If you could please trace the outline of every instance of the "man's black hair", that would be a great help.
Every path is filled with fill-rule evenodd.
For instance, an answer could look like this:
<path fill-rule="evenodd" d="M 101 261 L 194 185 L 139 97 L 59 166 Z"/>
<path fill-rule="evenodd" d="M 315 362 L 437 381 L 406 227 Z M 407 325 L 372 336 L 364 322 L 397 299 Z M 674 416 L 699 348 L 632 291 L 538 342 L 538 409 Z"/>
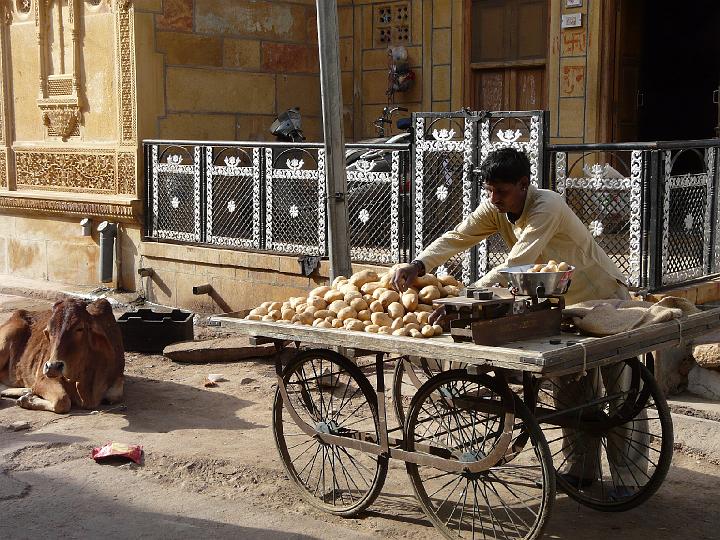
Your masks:
<path fill-rule="evenodd" d="M 503 148 L 489 153 L 486 159 L 478 170 L 479 176 L 479 180 L 484 183 L 503 182 L 512 183 L 516 183 L 523 177 L 530 177 L 531 172 L 529 160 L 525 153 L 511 148 Z"/>

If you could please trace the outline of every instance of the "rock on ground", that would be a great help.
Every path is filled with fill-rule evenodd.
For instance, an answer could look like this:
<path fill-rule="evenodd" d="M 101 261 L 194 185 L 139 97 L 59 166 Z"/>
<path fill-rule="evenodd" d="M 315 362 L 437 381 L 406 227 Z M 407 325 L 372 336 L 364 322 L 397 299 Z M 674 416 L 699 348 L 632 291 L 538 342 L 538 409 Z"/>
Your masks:
<path fill-rule="evenodd" d="M 707 369 L 720 370 L 720 343 L 714 343 L 712 344 L 704 344 L 695 346 L 693 350 L 693 356 L 698 366 Z"/>
<path fill-rule="evenodd" d="M 720 373 L 716 371 L 705 369 L 697 365 L 688 373 L 688 391 L 703 398 L 713 400 L 720 400 Z"/>

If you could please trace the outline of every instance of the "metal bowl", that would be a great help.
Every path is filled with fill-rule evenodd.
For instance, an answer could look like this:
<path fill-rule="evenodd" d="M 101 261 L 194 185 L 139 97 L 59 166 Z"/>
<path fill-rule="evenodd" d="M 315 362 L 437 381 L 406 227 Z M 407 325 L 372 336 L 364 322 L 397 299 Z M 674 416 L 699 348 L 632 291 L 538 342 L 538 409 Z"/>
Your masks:
<path fill-rule="evenodd" d="M 566 293 L 569 287 L 575 267 L 571 265 L 569 270 L 560 272 L 529 272 L 535 265 L 531 264 L 505 268 L 498 272 L 508 280 L 509 285 L 516 289 L 516 294 L 520 295 L 542 297 L 562 295 Z"/>

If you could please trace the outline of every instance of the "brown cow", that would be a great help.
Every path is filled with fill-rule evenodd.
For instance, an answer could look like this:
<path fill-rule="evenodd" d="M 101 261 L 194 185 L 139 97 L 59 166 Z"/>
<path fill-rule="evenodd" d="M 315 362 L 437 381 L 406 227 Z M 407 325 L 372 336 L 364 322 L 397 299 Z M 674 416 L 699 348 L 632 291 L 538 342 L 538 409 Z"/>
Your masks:
<path fill-rule="evenodd" d="M 102 299 L 89 303 L 74 298 L 57 301 L 50 311 L 33 314 L 21 310 L 14 312 L 8 321 L 0 327 L 0 383 L 13 388 L 0 393 L 4 397 L 18 397 L 18 405 L 28 409 L 66 413 L 75 405 L 85 409 L 94 409 L 104 400 L 111 403 L 122 399 L 124 380 L 124 353 L 121 333 L 108 300 Z"/>

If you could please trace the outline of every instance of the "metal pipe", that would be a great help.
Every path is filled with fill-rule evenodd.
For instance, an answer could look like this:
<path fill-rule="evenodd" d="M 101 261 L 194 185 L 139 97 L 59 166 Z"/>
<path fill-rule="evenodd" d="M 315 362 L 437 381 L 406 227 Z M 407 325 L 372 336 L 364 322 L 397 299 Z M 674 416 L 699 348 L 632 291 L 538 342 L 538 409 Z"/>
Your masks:
<path fill-rule="evenodd" d="M 80 223 L 82 230 L 82 235 L 87 237 L 88 236 L 92 236 L 92 221 L 91 219 L 86 217 L 81 220 Z"/>
<path fill-rule="evenodd" d="M 100 282 L 105 283 L 112 282 L 113 278 L 115 247 L 115 240 L 117 233 L 117 224 L 104 221 L 97 227 L 100 234 Z"/>
<path fill-rule="evenodd" d="M 210 144 L 213 146 L 232 147 L 269 148 L 298 149 L 319 149 L 324 148 L 324 143 L 302 142 L 249 141 L 213 141 L 209 144 L 208 141 L 182 140 L 165 140 L 146 139 L 142 142 L 146 148 L 151 145 L 174 146 L 206 146 Z M 374 149 L 397 150 L 407 150 L 411 147 L 410 143 L 345 143 L 345 149 Z"/>
<path fill-rule="evenodd" d="M 208 284 L 204 284 L 204 285 L 197 286 L 193 286 L 192 291 L 194 296 L 195 295 L 210 294 L 213 290 L 212 286 Z"/>

